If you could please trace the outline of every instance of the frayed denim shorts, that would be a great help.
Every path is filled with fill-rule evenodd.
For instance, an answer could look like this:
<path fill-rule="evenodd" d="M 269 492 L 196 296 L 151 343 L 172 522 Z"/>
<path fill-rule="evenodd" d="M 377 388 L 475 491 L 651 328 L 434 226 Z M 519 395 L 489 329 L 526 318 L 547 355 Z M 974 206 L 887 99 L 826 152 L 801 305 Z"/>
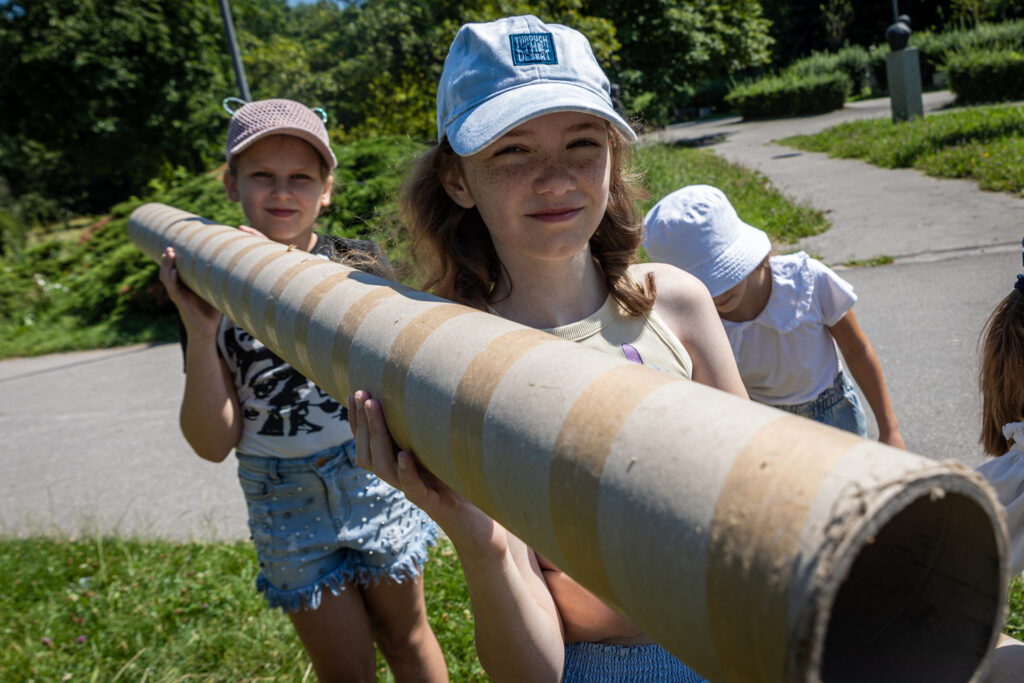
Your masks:
<path fill-rule="evenodd" d="M 865 437 L 867 436 L 865 415 L 855 390 L 841 370 L 831 386 L 823 391 L 814 399 L 805 403 L 788 405 L 774 405 L 773 407 L 817 421 Z"/>
<path fill-rule="evenodd" d="M 290 459 L 237 454 L 239 481 L 244 492 L 249 514 L 249 525 L 260 566 L 256 589 L 264 593 L 270 607 L 279 607 L 288 612 L 303 608 L 318 609 L 324 588 L 335 594 L 351 585 L 367 586 L 383 579 L 396 582 L 417 577 L 427 556 L 427 547 L 436 541 L 437 527 L 429 517 L 405 498 L 404 494 L 355 464 L 355 440 L 350 440 L 340 445 L 302 458 Z"/>
<path fill-rule="evenodd" d="M 628 681 L 638 683 L 705 683 L 705 679 L 677 659 L 657 644 L 626 646 L 586 642 L 565 644 L 565 663 L 562 683 L 620 683 Z"/>

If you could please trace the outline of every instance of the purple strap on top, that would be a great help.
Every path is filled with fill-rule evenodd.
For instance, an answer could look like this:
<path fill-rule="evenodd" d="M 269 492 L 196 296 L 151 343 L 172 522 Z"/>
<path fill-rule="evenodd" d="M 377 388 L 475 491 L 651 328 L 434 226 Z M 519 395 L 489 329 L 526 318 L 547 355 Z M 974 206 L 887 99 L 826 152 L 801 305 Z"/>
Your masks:
<path fill-rule="evenodd" d="M 621 348 L 627 360 L 638 364 L 643 365 L 643 361 L 637 350 L 632 346 L 628 344 L 622 344 Z"/>

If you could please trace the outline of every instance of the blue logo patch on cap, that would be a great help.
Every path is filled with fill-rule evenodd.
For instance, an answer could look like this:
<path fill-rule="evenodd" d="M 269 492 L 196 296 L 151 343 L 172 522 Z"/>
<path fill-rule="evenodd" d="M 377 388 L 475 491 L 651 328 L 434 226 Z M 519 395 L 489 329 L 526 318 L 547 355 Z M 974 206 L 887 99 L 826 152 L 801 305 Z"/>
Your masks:
<path fill-rule="evenodd" d="M 517 66 L 539 64 L 558 64 L 552 33 L 522 33 L 510 35 L 511 51 L 513 64 Z"/>

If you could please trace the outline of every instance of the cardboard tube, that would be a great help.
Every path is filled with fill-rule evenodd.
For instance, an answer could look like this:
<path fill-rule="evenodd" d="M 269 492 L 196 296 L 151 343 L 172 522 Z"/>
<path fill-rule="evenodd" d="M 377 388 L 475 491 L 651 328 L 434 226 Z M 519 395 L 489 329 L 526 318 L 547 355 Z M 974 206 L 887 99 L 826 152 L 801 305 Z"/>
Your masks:
<path fill-rule="evenodd" d="M 977 680 L 1001 628 L 1006 598 L 1005 522 L 996 499 L 979 477 L 954 462 L 939 463 L 658 372 L 238 231 L 160 204 L 148 204 L 133 211 L 128 230 L 133 242 L 154 260 L 171 244 L 184 282 L 340 401 L 360 387 L 381 398 L 390 427 L 401 446 L 413 450 L 430 470 L 630 619 L 663 646 L 713 682 Z"/>

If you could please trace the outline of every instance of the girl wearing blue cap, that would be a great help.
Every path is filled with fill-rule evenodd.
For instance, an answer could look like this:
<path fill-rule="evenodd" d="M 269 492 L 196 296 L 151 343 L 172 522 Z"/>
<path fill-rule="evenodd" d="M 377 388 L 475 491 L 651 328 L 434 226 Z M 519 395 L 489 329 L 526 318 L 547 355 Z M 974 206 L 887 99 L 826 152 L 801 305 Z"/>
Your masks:
<path fill-rule="evenodd" d="M 865 395 L 879 426 L 879 440 L 895 447 L 904 447 L 878 358 L 851 310 L 857 298 L 851 285 L 826 266 L 803 252 L 771 257 L 771 243 L 766 233 L 742 221 L 722 191 L 709 185 L 689 185 L 671 193 L 657 203 L 645 217 L 647 233 L 644 245 L 651 259 L 675 265 L 698 277 L 709 290 L 727 333 L 747 392 L 753 400 L 866 437 L 866 420 L 857 395 L 840 364 L 837 346 L 851 373 Z"/>
<path fill-rule="evenodd" d="M 711 299 L 697 279 L 669 265 L 634 263 L 643 230 L 633 203 L 641 191 L 626 170 L 634 132 L 612 107 L 608 82 L 583 34 L 525 16 L 462 26 L 448 54 L 437 95 L 438 145 L 422 157 L 402 190 L 401 207 L 419 258 L 426 265 L 429 288 L 439 295 L 671 373 L 746 396 Z M 349 400 L 359 463 L 400 488 L 440 524 L 459 552 L 474 608 L 478 656 L 495 681 L 698 681 L 702 678 L 651 641 L 632 624 L 456 493 L 419 470 L 408 452 L 395 455 L 379 403 L 360 390 Z"/>

